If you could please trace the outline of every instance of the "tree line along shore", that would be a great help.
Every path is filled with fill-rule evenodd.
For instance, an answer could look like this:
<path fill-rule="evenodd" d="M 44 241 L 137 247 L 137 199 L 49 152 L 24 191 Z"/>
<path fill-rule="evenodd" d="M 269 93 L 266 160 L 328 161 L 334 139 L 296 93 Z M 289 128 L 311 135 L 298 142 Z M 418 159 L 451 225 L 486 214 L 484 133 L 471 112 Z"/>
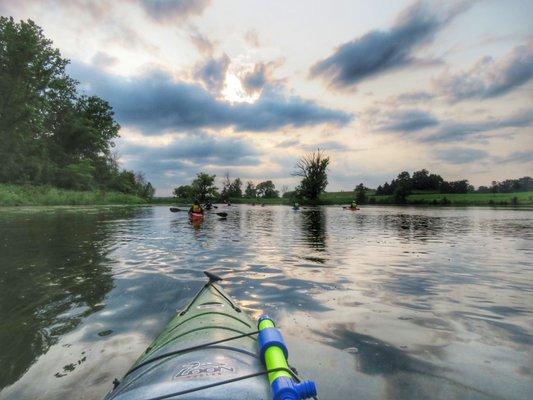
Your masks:
<path fill-rule="evenodd" d="M 303 160 L 306 167 L 300 169 L 301 183 L 292 191 L 283 186 L 279 191 L 271 180 L 264 181 L 257 184 L 249 180 L 244 186 L 240 178 L 230 179 L 229 174 L 224 177 L 220 191 L 215 185 L 215 176 L 200 172 L 189 185 L 182 185 L 173 190 L 174 197 L 153 198 L 152 202 L 162 204 L 187 203 L 197 199 L 201 201 L 226 202 L 237 204 L 264 204 L 291 205 L 295 203 L 311 205 L 346 205 L 354 201 L 359 204 L 396 205 L 406 204 L 412 205 L 444 206 L 449 205 L 466 206 L 470 205 L 479 206 L 506 206 L 533 205 L 533 180 L 529 177 L 492 182 L 491 186 L 481 186 L 476 189 L 467 180 L 447 181 L 440 176 L 424 169 L 410 173 L 406 171 L 401 172 L 398 177 L 373 189 L 367 188 L 361 183 L 352 191 L 326 192 L 328 157 L 319 151 L 303 157 L 299 162 Z"/>
<path fill-rule="evenodd" d="M 6 206 L 120 204 L 188 204 L 196 198 L 204 201 L 239 204 L 292 205 L 296 202 L 303 204 L 326 205 L 346 205 L 355 200 L 359 205 L 389 205 L 398 204 L 432 206 L 533 206 L 532 179 L 527 177 L 499 182 L 493 182 L 491 187 L 480 187 L 474 192 L 470 186 L 466 193 L 444 193 L 433 190 L 410 189 L 405 197 L 398 201 L 398 195 L 390 194 L 378 194 L 377 189 L 370 189 L 361 184 L 351 191 L 328 192 L 322 191 L 314 201 L 309 201 L 296 191 L 291 191 L 284 187 L 278 191 L 272 181 L 268 180 L 255 185 L 248 181 L 243 192 L 240 178 L 231 180 L 227 176 L 220 191 L 214 184 L 215 176 L 200 172 L 190 185 L 184 185 L 174 189 L 174 197 L 154 197 L 147 199 L 138 196 L 114 191 L 96 190 L 95 191 L 64 189 L 51 186 L 0 184 L 0 206 Z"/>
<path fill-rule="evenodd" d="M 491 193 L 448 194 L 416 192 L 408 196 L 404 205 L 439 206 L 533 206 L 533 191 L 527 192 Z M 294 200 L 286 197 L 268 198 L 255 198 L 239 197 L 226 199 L 232 204 L 281 205 L 293 206 Z M 337 192 L 326 192 L 321 195 L 317 205 L 347 205 L 354 200 L 354 192 L 350 191 L 341 191 Z M 367 192 L 368 202 L 358 204 L 364 205 L 366 204 L 373 205 L 398 205 L 393 200 L 392 196 L 384 195 L 377 197 L 372 189 Z M 188 200 L 171 197 L 156 197 L 150 202 L 153 204 L 188 204 Z"/>

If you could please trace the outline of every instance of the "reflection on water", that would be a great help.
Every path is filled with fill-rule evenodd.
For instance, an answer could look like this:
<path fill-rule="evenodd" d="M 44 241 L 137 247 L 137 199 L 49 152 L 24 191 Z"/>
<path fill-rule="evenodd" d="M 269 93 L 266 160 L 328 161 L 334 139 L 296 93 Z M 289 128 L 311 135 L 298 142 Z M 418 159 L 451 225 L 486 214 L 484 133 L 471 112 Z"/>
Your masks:
<path fill-rule="evenodd" d="M 110 389 L 113 378 L 120 377 L 181 306 L 194 294 L 203 281 L 202 270 L 210 269 L 227 277 L 225 287 L 254 316 L 266 310 L 278 320 L 293 350 L 290 357 L 301 373 L 317 379 L 323 399 L 349 398 L 372 399 L 466 398 L 473 399 L 527 399 L 532 390 L 531 328 L 533 280 L 531 269 L 533 218 L 528 211 L 479 209 L 367 207 L 359 212 L 345 211 L 338 207 L 305 208 L 295 212 L 289 207 L 260 207 L 240 206 L 224 208 L 229 218 L 222 220 L 211 214 L 200 224 L 192 224 L 184 213 L 171 214 L 166 207 L 21 208 L 0 210 L 0 390 L 0 399 L 99 399 Z"/>

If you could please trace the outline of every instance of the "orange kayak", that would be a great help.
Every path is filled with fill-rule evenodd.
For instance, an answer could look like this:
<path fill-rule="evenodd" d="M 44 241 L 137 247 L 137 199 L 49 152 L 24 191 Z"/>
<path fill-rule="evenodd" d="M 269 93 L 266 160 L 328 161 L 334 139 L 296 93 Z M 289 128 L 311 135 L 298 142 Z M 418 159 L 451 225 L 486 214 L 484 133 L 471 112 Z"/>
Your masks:
<path fill-rule="evenodd" d="M 204 215 L 202 214 L 204 213 L 193 212 L 189 213 L 189 218 L 194 221 L 198 221 L 202 219 L 203 219 Z"/>

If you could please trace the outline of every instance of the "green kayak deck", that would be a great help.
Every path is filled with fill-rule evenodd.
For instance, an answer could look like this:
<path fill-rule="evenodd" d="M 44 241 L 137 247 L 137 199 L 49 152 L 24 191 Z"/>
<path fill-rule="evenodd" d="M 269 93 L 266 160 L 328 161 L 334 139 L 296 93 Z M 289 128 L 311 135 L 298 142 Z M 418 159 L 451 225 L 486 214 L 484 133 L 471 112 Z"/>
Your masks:
<path fill-rule="evenodd" d="M 265 369 L 258 356 L 258 348 L 255 334 L 207 346 L 205 344 L 257 331 L 256 323 L 225 293 L 221 287 L 211 280 L 200 290 L 188 306 L 174 317 L 163 331 L 137 360 L 123 379 L 106 398 L 106 400 L 193 399 L 216 399 L 227 400 L 231 399 L 266 400 L 271 398 L 270 389 L 267 378 L 262 375 L 219 385 L 218 383 L 261 372 Z"/>

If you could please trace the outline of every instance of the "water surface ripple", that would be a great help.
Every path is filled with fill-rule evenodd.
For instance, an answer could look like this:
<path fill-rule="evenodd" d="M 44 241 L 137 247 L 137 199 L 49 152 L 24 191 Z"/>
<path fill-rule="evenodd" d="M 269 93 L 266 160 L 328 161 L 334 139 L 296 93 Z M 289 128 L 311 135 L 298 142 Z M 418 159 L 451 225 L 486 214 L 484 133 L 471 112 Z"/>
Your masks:
<path fill-rule="evenodd" d="M 230 214 L 225 221 L 211 214 L 200 225 L 192 225 L 184 213 L 171 214 L 166 207 L 78 207 L 1 209 L 0 221 L 0 399 L 101 399 L 110 388 L 113 378 L 121 376 L 175 314 L 205 281 L 201 271 L 209 269 L 226 277 L 224 286 L 254 317 L 265 311 L 278 320 L 290 346 L 291 360 L 301 374 L 317 381 L 322 399 L 529 399 L 533 390 L 532 378 L 533 248 L 533 213 L 513 209 L 367 207 L 356 213 L 336 207 L 307 208 L 297 211 L 282 206 L 256 207 L 242 205 L 222 209 Z"/>

